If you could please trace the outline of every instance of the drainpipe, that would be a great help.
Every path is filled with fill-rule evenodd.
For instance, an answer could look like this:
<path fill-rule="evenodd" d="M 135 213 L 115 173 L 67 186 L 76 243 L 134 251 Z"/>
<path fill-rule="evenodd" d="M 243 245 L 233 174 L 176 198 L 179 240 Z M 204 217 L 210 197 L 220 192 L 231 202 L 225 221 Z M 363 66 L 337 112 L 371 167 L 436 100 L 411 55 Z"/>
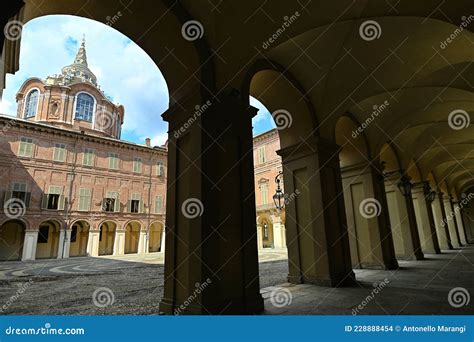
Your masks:
<path fill-rule="evenodd" d="M 69 216 L 71 209 L 72 201 L 69 199 L 72 199 L 73 190 L 73 186 L 75 179 L 76 175 L 77 159 L 77 145 L 79 137 L 76 135 L 75 141 L 73 147 L 74 155 L 70 173 L 72 177 L 70 182 L 69 187 L 68 197 L 64 199 L 65 201 L 65 209 L 66 207 L 65 218 L 66 226 L 65 233 L 63 241 L 62 256 L 60 257 L 64 258 L 65 254 L 65 250 L 66 242 L 68 238 L 67 235 L 67 228 L 70 224 L 69 220 Z"/>

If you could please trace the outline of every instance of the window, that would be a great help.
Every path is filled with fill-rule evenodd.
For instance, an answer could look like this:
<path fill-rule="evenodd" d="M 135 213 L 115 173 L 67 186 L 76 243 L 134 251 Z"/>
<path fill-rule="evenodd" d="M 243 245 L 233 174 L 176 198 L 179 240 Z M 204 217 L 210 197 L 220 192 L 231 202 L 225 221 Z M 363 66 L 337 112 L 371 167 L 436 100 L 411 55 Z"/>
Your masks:
<path fill-rule="evenodd" d="M 27 191 L 27 183 L 12 183 L 12 191 L 6 191 L 4 198 L 4 205 L 10 208 L 11 205 L 12 210 L 20 210 L 23 212 L 29 205 L 30 197 L 31 193 Z M 12 199 L 18 199 L 14 201 Z M 21 208 L 18 207 L 21 206 Z"/>
<path fill-rule="evenodd" d="M 32 157 L 33 155 L 33 140 L 30 138 L 22 137 L 20 140 L 18 155 L 21 157 Z"/>
<path fill-rule="evenodd" d="M 135 157 L 133 163 L 133 172 L 137 173 L 141 173 L 142 165 L 142 163 L 141 158 L 137 157 Z"/>
<path fill-rule="evenodd" d="M 140 194 L 134 193 L 136 194 L 132 194 L 132 198 L 131 199 L 129 202 L 129 212 L 132 213 L 139 213 L 143 212 L 142 208 L 142 204 L 140 198 Z"/>
<path fill-rule="evenodd" d="M 258 157 L 258 164 L 261 164 L 266 162 L 265 150 L 265 146 L 260 146 L 257 151 Z"/>
<path fill-rule="evenodd" d="M 28 118 L 33 117 L 36 115 L 39 96 L 39 91 L 37 89 L 31 90 L 27 96 L 24 109 L 24 118 Z"/>
<path fill-rule="evenodd" d="M 93 112 L 95 100 L 92 96 L 86 93 L 79 93 L 76 98 L 75 119 L 77 120 L 81 120 L 85 121 L 92 122 Z"/>
<path fill-rule="evenodd" d="M 75 224 L 72 228 L 71 232 L 71 236 L 70 241 L 71 243 L 76 242 L 77 238 L 77 233 L 78 229 L 76 225 Z"/>
<path fill-rule="evenodd" d="M 93 150 L 91 149 L 86 148 L 85 150 L 84 148 L 83 161 L 83 165 L 86 166 L 93 166 L 94 156 Z"/>
<path fill-rule="evenodd" d="M 49 226 L 40 226 L 39 231 L 37 243 L 48 243 L 49 230 Z"/>
<path fill-rule="evenodd" d="M 103 211 L 110 212 L 118 212 L 119 210 L 119 206 L 120 204 L 118 198 L 118 193 L 116 192 L 108 192 L 107 191 L 106 196 L 103 200 L 102 207 Z"/>
<path fill-rule="evenodd" d="M 89 189 L 80 189 L 79 199 L 78 208 L 79 211 L 88 211 L 90 210 L 91 196 L 91 190 Z"/>
<path fill-rule="evenodd" d="M 64 209 L 64 198 L 62 195 L 62 187 L 60 186 L 50 186 L 48 191 L 49 192 L 43 195 L 42 204 L 41 208 L 43 209 L 56 210 L 60 210 Z"/>
<path fill-rule="evenodd" d="M 55 144 L 54 150 L 53 153 L 53 159 L 54 161 L 63 162 L 66 160 L 66 145 L 64 144 Z"/>
<path fill-rule="evenodd" d="M 260 185 L 261 203 L 263 205 L 267 204 L 268 196 L 268 183 L 263 183 L 261 184 Z"/>
<path fill-rule="evenodd" d="M 159 196 L 156 196 L 155 205 L 155 213 L 158 214 L 162 213 L 163 209 L 163 197 L 161 195 L 157 195 Z"/>
<path fill-rule="evenodd" d="M 160 161 L 158 161 L 156 165 L 156 175 L 159 176 L 164 176 L 164 163 Z"/>
<path fill-rule="evenodd" d="M 119 167 L 119 161 L 118 154 L 114 153 L 110 153 L 109 156 L 109 169 L 118 169 Z"/>

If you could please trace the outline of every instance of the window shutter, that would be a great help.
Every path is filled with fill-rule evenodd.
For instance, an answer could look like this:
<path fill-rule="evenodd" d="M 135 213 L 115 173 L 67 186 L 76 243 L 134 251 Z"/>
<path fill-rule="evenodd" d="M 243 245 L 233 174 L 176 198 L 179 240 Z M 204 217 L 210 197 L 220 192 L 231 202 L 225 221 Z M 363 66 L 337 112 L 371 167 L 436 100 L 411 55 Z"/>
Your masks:
<path fill-rule="evenodd" d="M 119 212 L 120 210 L 120 203 L 118 194 L 116 194 L 115 199 L 114 208 L 114 212 Z"/>
<path fill-rule="evenodd" d="M 127 203 L 127 212 L 130 213 L 131 211 L 131 200 L 128 200 Z"/>
<path fill-rule="evenodd" d="M 41 209 L 47 209 L 48 198 L 48 194 L 44 193 L 42 194 Z"/>
<path fill-rule="evenodd" d="M 60 195 L 58 205 L 58 210 L 64 210 L 65 204 L 65 199 L 64 195 Z"/>
<path fill-rule="evenodd" d="M 5 203 L 12 198 L 12 191 L 5 191 L 4 198 L 4 203 Z"/>
<path fill-rule="evenodd" d="M 139 213 L 143 213 L 145 212 L 144 205 L 144 201 L 140 200 L 139 203 Z"/>

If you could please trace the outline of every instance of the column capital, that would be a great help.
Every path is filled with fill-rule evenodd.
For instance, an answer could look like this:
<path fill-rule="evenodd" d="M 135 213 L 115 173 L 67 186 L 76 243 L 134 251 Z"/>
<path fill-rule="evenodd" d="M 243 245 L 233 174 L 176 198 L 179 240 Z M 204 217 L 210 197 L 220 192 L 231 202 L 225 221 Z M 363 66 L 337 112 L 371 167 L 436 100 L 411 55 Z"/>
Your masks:
<path fill-rule="evenodd" d="M 339 161 L 338 155 L 341 150 L 341 147 L 329 140 L 319 137 L 311 137 L 308 139 L 300 142 L 290 146 L 281 149 L 277 151 L 277 154 L 281 156 L 284 162 L 288 162 L 302 158 L 310 155 L 319 154 L 323 153 L 327 155 L 331 155 Z"/>

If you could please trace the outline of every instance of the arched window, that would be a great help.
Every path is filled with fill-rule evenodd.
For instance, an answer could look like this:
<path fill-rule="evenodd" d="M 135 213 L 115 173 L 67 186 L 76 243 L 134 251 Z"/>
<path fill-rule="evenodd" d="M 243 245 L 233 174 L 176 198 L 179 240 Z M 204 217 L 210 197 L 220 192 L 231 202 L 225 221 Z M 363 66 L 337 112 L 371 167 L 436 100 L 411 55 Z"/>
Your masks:
<path fill-rule="evenodd" d="M 24 114 L 24 118 L 28 118 L 33 117 L 36 115 L 38 100 L 39 96 L 39 92 L 37 89 L 33 89 L 35 90 L 30 91 L 26 98 Z"/>
<path fill-rule="evenodd" d="M 90 122 L 92 122 L 93 112 L 95 99 L 92 96 L 86 93 L 79 93 L 76 98 L 75 119 L 78 120 L 82 120 Z"/>

